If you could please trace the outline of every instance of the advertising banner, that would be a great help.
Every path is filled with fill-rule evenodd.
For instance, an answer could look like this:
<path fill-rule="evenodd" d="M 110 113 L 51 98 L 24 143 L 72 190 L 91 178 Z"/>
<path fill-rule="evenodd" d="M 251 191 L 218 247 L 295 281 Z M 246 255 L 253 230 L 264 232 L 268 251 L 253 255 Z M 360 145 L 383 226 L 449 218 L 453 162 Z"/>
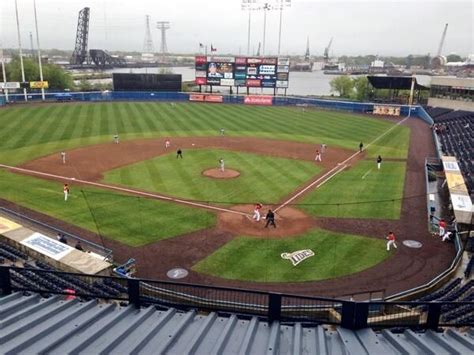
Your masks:
<path fill-rule="evenodd" d="M 262 81 L 253 79 L 249 79 L 247 80 L 246 81 L 246 86 L 253 87 L 259 87 L 261 86 L 261 82 Z"/>
<path fill-rule="evenodd" d="M 254 105 L 271 106 L 273 102 L 273 97 L 271 96 L 262 96 L 264 95 L 259 96 L 255 95 L 250 95 L 252 96 L 245 96 L 244 100 L 244 104 L 250 105 Z"/>
<path fill-rule="evenodd" d="M 398 116 L 400 116 L 400 107 L 391 106 L 383 105 L 374 105 L 373 112 L 373 114 L 378 115 Z"/>
<path fill-rule="evenodd" d="M 189 97 L 189 101 L 202 102 L 204 101 L 205 95 L 195 94 L 191 94 Z"/>
<path fill-rule="evenodd" d="M 20 88 L 20 83 L 18 82 L 9 82 L 3 83 L 5 82 L 0 82 L 0 89 L 11 90 L 21 89 Z"/>
<path fill-rule="evenodd" d="M 276 69 L 275 65 L 261 65 L 259 68 L 259 74 L 266 75 L 275 75 L 275 69 Z"/>
<path fill-rule="evenodd" d="M 218 78 L 207 78 L 207 84 L 210 85 L 220 85 L 220 80 L 222 79 Z"/>
<path fill-rule="evenodd" d="M 205 102 L 209 102 L 222 103 L 223 101 L 223 96 L 219 95 L 206 95 L 204 100 Z"/>
<path fill-rule="evenodd" d="M 42 254 L 52 258 L 55 260 L 59 260 L 74 250 L 75 249 L 70 246 L 55 240 L 47 237 L 39 233 L 34 233 L 29 237 L 21 241 L 20 243 Z"/>
<path fill-rule="evenodd" d="M 278 66 L 289 66 L 289 58 L 278 58 Z"/>
<path fill-rule="evenodd" d="M 283 81 L 277 80 L 276 83 L 276 87 L 279 88 L 288 88 L 288 81 Z"/>
<path fill-rule="evenodd" d="M 195 75 L 197 77 L 205 77 L 203 78 L 207 77 L 207 73 L 206 70 L 196 70 Z"/>
<path fill-rule="evenodd" d="M 288 77 L 289 77 L 288 73 L 278 73 L 277 76 L 277 80 L 286 81 L 288 81 Z"/>
<path fill-rule="evenodd" d="M 234 86 L 234 79 L 221 79 L 220 84 L 222 86 Z"/>
<path fill-rule="evenodd" d="M 242 65 L 245 67 L 245 66 L 247 62 L 247 58 L 243 57 L 239 57 L 235 58 L 235 62 L 237 66 L 239 64 Z"/>
<path fill-rule="evenodd" d="M 205 85 L 207 84 L 207 80 L 206 78 L 202 78 L 198 77 L 195 79 L 196 85 Z"/>
<path fill-rule="evenodd" d="M 48 89 L 49 85 L 50 84 L 46 81 L 32 81 L 34 82 L 30 82 L 30 88 L 33 89 Z"/>
<path fill-rule="evenodd" d="M 208 56 L 207 59 L 208 62 L 214 62 L 229 63 L 233 63 L 235 62 L 235 58 L 233 57 L 228 57 L 212 56 Z"/>

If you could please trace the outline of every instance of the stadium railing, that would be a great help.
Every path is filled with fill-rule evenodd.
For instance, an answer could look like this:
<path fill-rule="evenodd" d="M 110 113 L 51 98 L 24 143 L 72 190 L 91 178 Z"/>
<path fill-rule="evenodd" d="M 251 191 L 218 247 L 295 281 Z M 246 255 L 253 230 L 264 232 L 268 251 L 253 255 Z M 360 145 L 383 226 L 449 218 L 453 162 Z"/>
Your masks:
<path fill-rule="evenodd" d="M 115 283 L 122 286 L 124 291 L 114 296 L 104 296 L 98 292 L 90 292 L 93 288 L 83 287 L 75 292 L 76 297 L 88 299 L 93 298 L 123 301 L 138 307 L 146 306 L 171 307 L 185 310 L 194 309 L 206 312 L 218 312 L 222 314 L 235 314 L 257 316 L 273 321 L 296 321 L 310 323 L 339 325 L 349 329 L 361 329 L 369 326 L 377 328 L 400 327 L 410 327 L 420 329 L 436 329 L 440 326 L 474 326 L 473 317 L 467 316 L 474 308 L 474 302 L 356 302 L 344 300 L 263 292 L 250 290 L 178 283 L 174 282 L 77 274 L 38 269 L 28 269 L 28 275 L 34 279 L 38 276 L 55 275 L 62 278 L 75 277 L 92 285 L 99 282 L 108 284 Z M 18 284 L 14 278 L 25 272 L 24 268 L 1 266 L 0 271 L 0 289 L 4 296 L 13 292 L 35 292 L 46 296 L 52 294 L 70 295 L 70 290 L 50 290 L 44 284 L 27 283 L 27 286 Z"/>
<path fill-rule="evenodd" d="M 98 101 L 189 101 L 190 94 L 199 94 L 201 93 L 183 92 L 144 92 L 98 91 L 96 92 L 46 92 L 45 97 L 46 101 L 54 101 L 58 102 L 71 101 L 97 102 Z M 292 96 L 273 96 L 273 105 L 278 106 L 287 106 L 304 105 L 321 109 L 337 110 L 349 112 L 364 113 L 373 112 L 373 106 L 378 103 L 368 102 L 358 102 L 333 99 L 321 99 Z M 421 106 L 414 106 L 391 104 L 388 106 L 396 106 L 400 107 L 400 116 L 404 117 L 410 114 L 421 118 L 432 125 L 433 120 L 431 118 Z M 223 96 L 223 103 L 234 104 L 243 104 L 246 95 L 225 95 L 218 93 L 211 94 L 207 93 L 206 95 L 214 95 Z M 24 98 L 23 94 L 9 94 L 9 103 L 20 103 L 24 102 Z M 34 102 L 42 101 L 41 93 L 28 93 L 28 100 Z"/>

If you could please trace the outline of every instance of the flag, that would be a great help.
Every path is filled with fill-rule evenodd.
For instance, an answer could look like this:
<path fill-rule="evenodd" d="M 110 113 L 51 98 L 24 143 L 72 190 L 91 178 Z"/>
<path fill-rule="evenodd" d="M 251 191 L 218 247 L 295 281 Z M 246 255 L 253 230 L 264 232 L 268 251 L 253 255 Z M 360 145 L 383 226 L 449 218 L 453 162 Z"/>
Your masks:
<path fill-rule="evenodd" d="M 199 43 L 199 48 L 203 48 L 205 46 L 201 43 Z"/>
<path fill-rule="evenodd" d="M 211 46 L 211 52 L 216 52 L 217 50 L 217 48 L 213 47 L 212 43 Z"/>

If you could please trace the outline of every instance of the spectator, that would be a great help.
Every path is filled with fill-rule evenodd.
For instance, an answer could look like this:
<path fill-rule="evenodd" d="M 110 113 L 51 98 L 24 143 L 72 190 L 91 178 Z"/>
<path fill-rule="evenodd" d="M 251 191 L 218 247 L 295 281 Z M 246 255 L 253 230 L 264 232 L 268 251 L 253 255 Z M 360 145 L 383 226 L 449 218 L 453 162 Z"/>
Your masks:
<path fill-rule="evenodd" d="M 76 249 L 81 251 L 85 251 L 83 247 L 82 246 L 81 242 L 79 241 L 78 240 L 75 246 Z"/>
<path fill-rule="evenodd" d="M 68 244 L 66 237 L 63 234 L 59 233 L 58 232 L 57 239 L 58 241 L 65 244 Z"/>

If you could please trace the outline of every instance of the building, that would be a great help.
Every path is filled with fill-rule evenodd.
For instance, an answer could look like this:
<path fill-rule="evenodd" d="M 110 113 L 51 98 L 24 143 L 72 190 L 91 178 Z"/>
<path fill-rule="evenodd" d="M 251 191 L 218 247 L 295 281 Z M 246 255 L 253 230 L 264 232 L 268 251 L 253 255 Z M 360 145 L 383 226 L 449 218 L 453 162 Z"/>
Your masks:
<path fill-rule="evenodd" d="M 435 107 L 440 107 L 458 110 L 470 111 L 474 112 L 474 78 L 462 78 L 440 77 L 433 77 L 431 81 L 430 97 L 428 101 L 428 106 Z"/>

